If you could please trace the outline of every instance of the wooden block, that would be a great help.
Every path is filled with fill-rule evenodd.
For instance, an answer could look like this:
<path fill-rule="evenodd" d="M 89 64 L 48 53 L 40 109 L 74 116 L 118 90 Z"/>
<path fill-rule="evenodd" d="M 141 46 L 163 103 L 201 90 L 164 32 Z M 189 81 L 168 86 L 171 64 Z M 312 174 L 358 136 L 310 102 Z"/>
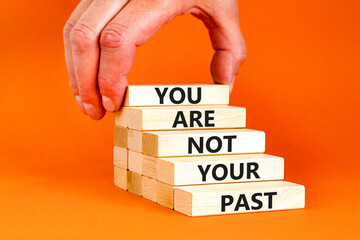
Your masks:
<path fill-rule="evenodd" d="M 223 129 L 221 130 L 202 130 L 180 131 L 163 131 L 143 132 L 142 139 L 142 152 L 147 155 L 158 157 L 183 156 L 200 155 L 225 154 L 252 153 L 261 153 L 265 151 L 265 132 L 247 129 Z"/>
<path fill-rule="evenodd" d="M 128 125 L 127 108 L 128 107 L 122 107 L 119 111 L 115 112 L 114 117 L 115 115 L 115 125 L 121 126 L 123 127 L 127 127 Z"/>
<path fill-rule="evenodd" d="M 127 172 L 129 172 L 125 169 L 121 168 L 115 166 L 114 169 L 114 183 L 116 186 L 125 190 L 127 190 Z"/>
<path fill-rule="evenodd" d="M 182 105 L 204 105 L 229 104 L 229 85 L 219 85 L 211 84 L 209 85 L 139 85 L 128 85 L 123 105 L 128 106 L 154 106 L 177 105 L 181 104 Z"/>
<path fill-rule="evenodd" d="M 157 179 L 157 158 L 155 157 L 149 156 L 142 154 L 142 174 L 149 177 L 156 179 Z"/>
<path fill-rule="evenodd" d="M 186 157 L 157 158 L 156 163 L 156 176 L 159 181 L 172 185 L 187 185 L 202 184 L 219 183 L 242 182 L 256 181 L 277 180 L 282 180 L 284 177 L 284 159 L 280 157 L 264 154 L 239 154 L 235 155 L 218 155 L 208 156 Z M 147 164 L 143 167 L 146 168 Z"/>
<path fill-rule="evenodd" d="M 145 176 L 142 176 L 142 193 L 143 197 L 152 201 L 157 202 L 157 187 L 158 181 L 155 179 L 150 178 Z"/>
<path fill-rule="evenodd" d="M 142 178 L 141 174 L 136 173 L 131 171 L 128 171 L 127 178 L 127 185 L 128 191 L 137 195 L 142 196 Z"/>
<path fill-rule="evenodd" d="M 305 190 L 304 186 L 284 181 L 271 181 L 267 182 L 242 183 L 220 184 L 200 185 L 180 187 L 175 187 L 174 192 L 174 209 L 189 216 L 196 216 L 213 215 L 235 213 L 241 213 L 257 211 L 269 211 L 304 208 L 305 204 Z"/>
<path fill-rule="evenodd" d="M 131 150 L 129 150 L 128 158 L 128 162 L 129 170 L 133 171 L 151 178 L 156 179 L 157 177 L 156 172 L 156 168 L 157 158 L 145 155 L 141 153 L 135 152 Z"/>
<path fill-rule="evenodd" d="M 115 125 L 114 130 L 114 145 L 120 147 L 127 148 L 128 146 L 128 129 L 126 127 L 118 126 Z"/>
<path fill-rule="evenodd" d="M 143 154 L 129 150 L 128 158 L 128 162 L 129 170 L 140 174 L 143 174 Z"/>
<path fill-rule="evenodd" d="M 126 169 L 128 168 L 128 151 L 127 149 L 122 147 L 114 146 L 114 165 L 121 168 Z"/>
<path fill-rule="evenodd" d="M 176 106 L 166 107 L 123 107 L 120 114 L 115 114 L 115 123 L 121 126 L 140 131 L 163 130 L 194 129 L 211 129 L 234 128 L 241 128 L 245 127 L 246 117 L 246 108 L 227 106 L 184 106 L 180 107 Z M 128 118 L 128 120 L 124 120 L 124 118 Z"/>
<path fill-rule="evenodd" d="M 169 185 L 158 181 L 157 186 L 157 203 L 165 207 L 172 209 L 174 208 L 174 186 Z"/>
<path fill-rule="evenodd" d="M 142 152 L 142 132 L 131 129 L 129 129 L 128 132 L 128 143 L 127 141 L 128 149 L 129 149 L 133 151 L 140 152 Z"/>

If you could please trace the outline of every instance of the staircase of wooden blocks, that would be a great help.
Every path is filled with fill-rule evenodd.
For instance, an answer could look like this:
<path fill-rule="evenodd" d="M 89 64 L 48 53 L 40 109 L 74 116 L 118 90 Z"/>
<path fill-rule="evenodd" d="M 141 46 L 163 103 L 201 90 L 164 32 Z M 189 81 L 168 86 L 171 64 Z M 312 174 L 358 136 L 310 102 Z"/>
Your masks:
<path fill-rule="evenodd" d="M 127 91 L 122 109 L 115 114 L 114 181 L 115 185 L 123 189 L 190 216 L 197 216 L 304 208 L 305 200 L 305 191 L 304 186 L 284 181 L 284 158 L 264 154 L 265 148 L 265 134 L 261 131 L 245 129 L 245 123 L 246 113 L 245 108 L 228 106 L 229 100 L 229 88 L 225 85 L 193 85 L 171 86 L 133 86 L 129 85 Z"/>

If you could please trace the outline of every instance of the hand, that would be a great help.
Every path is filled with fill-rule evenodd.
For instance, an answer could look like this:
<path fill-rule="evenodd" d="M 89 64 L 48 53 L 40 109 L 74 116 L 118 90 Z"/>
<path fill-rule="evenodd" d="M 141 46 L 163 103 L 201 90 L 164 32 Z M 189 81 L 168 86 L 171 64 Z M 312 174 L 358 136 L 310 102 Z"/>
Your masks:
<path fill-rule="evenodd" d="M 208 29 L 215 53 L 212 60 L 211 67 L 212 76 L 215 83 L 229 84 L 231 88 L 238 70 L 246 56 L 246 47 L 239 26 L 237 0 L 82 0 L 72 14 L 64 28 L 64 37 L 66 61 L 70 79 L 70 85 L 81 110 L 94 119 L 101 119 L 107 111 L 112 112 L 118 110 L 121 106 L 127 83 L 126 76 L 130 70 L 134 59 L 136 47 L 141 45 L 148 41 L 155 33 L 159 29 L 177 15 L 189 13 L 202 20 Z"/>

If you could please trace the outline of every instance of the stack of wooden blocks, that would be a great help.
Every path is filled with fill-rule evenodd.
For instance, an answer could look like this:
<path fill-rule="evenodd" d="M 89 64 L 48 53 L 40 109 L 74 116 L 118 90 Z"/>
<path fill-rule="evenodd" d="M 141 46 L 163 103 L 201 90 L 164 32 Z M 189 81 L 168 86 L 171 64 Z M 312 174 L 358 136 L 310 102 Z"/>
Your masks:
<path fill-rule="evenodd" d="M 246 113 L 245 108 L 228 106 L 229 102 L 229 87 L 225 85 L 139 86 L 129 84 L 122 109 L 115 114 L 114 181 L 115 185 L 123 189 L 190 216 L 199 216 L 246 212 L 279 210 L 303 208 L 305 203 L 305 191 L 304 186 L 284 181 L 284 158 L 263 154 L 265 147 L 265 134 L 261 131 L 245 129 L 245 123 Z"/>

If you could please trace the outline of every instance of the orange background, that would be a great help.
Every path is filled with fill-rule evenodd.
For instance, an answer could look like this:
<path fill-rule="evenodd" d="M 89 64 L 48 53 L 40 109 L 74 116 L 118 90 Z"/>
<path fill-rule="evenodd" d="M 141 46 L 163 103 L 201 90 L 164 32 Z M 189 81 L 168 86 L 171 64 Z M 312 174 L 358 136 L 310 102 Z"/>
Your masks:
<path fill-rule="evenodd" d="M 194 218 L 190 218 L 114 187 L 112 178 L 113 114 L 108 114 L 102 121 L 93 121 L 80 112 L 70 90 L 65 64 L 62 41 L 62 27 L 76 4 L 75 0 L 42 1 L 37 0 L 1 1 L 0 28 L 0 71 L 1 75 L 0 102 L 1 115 L 0 158 L 0 239 L 124 239 L 138 237 L 144 239 L 202 238 L 215 239 L 253 239 L 262 237 L 269 239 L 360 239 L 360 182 L 359 178 L 360 118 L 360 4 L 359 0 L 325 1 L 260 1 L 240 0 L 239 5 L 241 26 L 248 48 L 248 57 L 238 76 L 231 98 L 231 104 L 246 107 L 248 112 L 248 127 L 265 131 L 267 135 L 267 153 L 286 157 L 285 179 L 306 185 L 306 210 L 301 210 Z M 175 19 L 164 27 L 145 45 L 139 48 L 129 79 L 130 84 L 162 84 L 211 83 L 209 68 L 212 51 L 205 27 L 194 17 L 186 15 Z"/>

